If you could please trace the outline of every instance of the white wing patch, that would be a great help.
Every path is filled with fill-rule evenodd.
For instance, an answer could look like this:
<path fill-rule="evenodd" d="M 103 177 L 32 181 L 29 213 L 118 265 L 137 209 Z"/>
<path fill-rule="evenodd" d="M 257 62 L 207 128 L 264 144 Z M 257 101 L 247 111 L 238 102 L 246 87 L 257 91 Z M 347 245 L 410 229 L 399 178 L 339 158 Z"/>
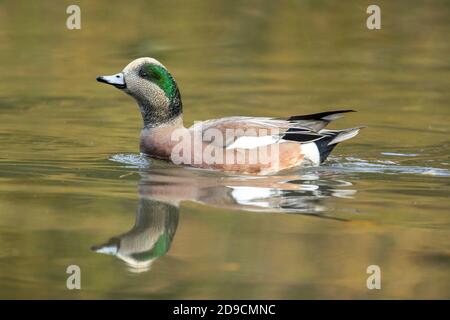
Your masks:
<path fill-rule="evenodd" d="M 267 135 L 265 136 L 242 136 L 237 139 L 225 149 L 252 149 L 267 145 L 273 144 L 275 143 L 284 142 L 278 138 L 274 138 L 273 136 Z"/>
<path fill-rule="evenodd" d="M 270 188 L 260 187 L 235 186 L 226 186 L 232 189 L 231 195 L 236 202 L 242 205 L 250 205 L 268 208 L 270 207 L 270 203 L 269 199 L 274 196 L 276 196 L 279 191 Z"/>

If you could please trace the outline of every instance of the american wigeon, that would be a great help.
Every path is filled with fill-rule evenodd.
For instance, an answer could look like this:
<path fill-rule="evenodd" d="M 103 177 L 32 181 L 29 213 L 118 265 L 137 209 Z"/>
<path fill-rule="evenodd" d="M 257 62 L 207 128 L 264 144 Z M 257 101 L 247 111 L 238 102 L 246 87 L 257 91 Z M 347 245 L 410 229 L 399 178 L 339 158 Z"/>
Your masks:
<path fill-rule="evenodd" d="M 149 156 L 195 167 L 250 174 L 269 174 L 282 170 L 305 165 L 318 165 L 324 161 L 337 143 L 351 138 L 358 134 L 360 127 L 340 130 L 330 130 L 324 129 L 331 121 L 352 110 L 341 110 L 280 118 L 239 116 L 203 121 L 195 124 L 189 128 L 184 128 L 182 116 L 182 102 L 180 92 L 174 79 L 165 67 L 157 60 L 147 57 L 137 59 L 128 64 L 122 71 L 114 75 L 97 77 L 98 81 L 112 85 L 130 95 L 137 101 L 143 120 L 143 127 L 140 138 L 140 150 Z"/>

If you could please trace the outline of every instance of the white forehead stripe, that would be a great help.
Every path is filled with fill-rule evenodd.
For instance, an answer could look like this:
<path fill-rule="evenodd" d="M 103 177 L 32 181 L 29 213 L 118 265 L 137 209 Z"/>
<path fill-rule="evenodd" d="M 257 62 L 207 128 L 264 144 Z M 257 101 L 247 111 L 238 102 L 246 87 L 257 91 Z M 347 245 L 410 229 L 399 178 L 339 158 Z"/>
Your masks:
<path fill-rule="evenodd" d="M 123 71 L 135 69 L 137 67 L 145 63 L 155 64 L 165 68 L 164 65 L 157 60 L 153 58 L 147 57 L 143 57 L 134 60 L 127 65 L 123 70 Z"/>

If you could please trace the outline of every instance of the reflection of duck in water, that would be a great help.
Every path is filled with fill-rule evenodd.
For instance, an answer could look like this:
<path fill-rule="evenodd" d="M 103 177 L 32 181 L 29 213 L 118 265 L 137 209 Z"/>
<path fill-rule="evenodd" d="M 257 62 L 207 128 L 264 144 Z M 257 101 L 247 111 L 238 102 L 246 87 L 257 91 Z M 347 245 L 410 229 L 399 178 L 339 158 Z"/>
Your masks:
<path fill-rule="evenodd" d="M 181 167 L 172 167 L 168 172 L 167 167 L 159 167 L 154 161 L 151 168 L 145 172 L 141 172 L 140 191 L 141 196 L 149 197 L 156 200 L 177 204 L 183 201 L 192 201 L 206 204 L 217 207 L 251 211 L 285 212 L 311 214 L 320 214 L 329 210 L 324 200 L 331 197 L 346 198 L 351 198 L 356 191 L 351 189 L 352 183 L 338 179 L 329 174 L 321 172 L 274 176 L 260 176 L 256 177 L 223 175 L 217 175 L 216 173 L 193 169 L 187 170 Z"/>
<path fill-rule="evenodd" d="M 140 172 L 141 178 L 139 189 L 140 200 L 134 227 L 129 231 L 123 234 L 112 238 L 105 244 L 91 248 L 96 252 L 114 255 L 128 264 L 132 271 L 139 272 L 149 270 L 153 262 L 167 253 L 169 249 L 177 228 L 179 217 L 179 203 L 183 201 L 192 201 L 207 204 L 216 207 L 250 211 L 260 211 L 311 214 L 331 218 L 323 214 L 328 208 L 324 199 L 331 197 L 351 198 L 356 191 L 348 188 L 351 184 L 320 172 L 300 175 L 270 176 L 261 177 L 226 176 L 200 170 L 190 170 L 180 167 L 172 167 L 168 170 L 166 163 L 162 168 L 158 162 L 153 162 L 151 168 L 144 172 Z"/>
<path fill-rule="evenodd" d="M 105 244 L 93 247 L 92 250 L 101 253 L 114 255 L 124 261 L 131 267 L 131 271 L 141 272 L 149 270 L 153 262 L 160 257 L 166 254 L 169 249 L 178 225 L 179 215 L 179 207 L 166 203 L 152 200 L 145 198 L 141 198 L 137 212 L 135 224 L 131 230 L 121 235 L 112 238 Z"/>

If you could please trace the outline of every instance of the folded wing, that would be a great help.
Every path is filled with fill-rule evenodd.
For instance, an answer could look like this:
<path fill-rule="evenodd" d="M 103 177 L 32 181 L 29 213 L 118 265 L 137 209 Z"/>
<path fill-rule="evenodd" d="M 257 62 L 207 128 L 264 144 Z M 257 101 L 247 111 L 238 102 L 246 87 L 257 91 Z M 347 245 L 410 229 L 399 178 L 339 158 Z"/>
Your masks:
<path fill-rule="evenodd" d="M 198 123 L 191 127 L 190 130 L 201 131 L 204 136 L 213 137 L 210 142 L 216 146 L 231 149 L 240 148 L 245 149 L 249 149 L 284 141 L 291 141 L 303 144 L 320 140 L 327 140 L 327 144 L 331 142 L 330 137 L 336 138 L 335 143 L 348 139 L 349 133 L 347 133 L 346 138 L 340 133 L 346 130 L 323 130 L 330 122 L 341 117 L 343 113 L 353 112 L 353 110 L 338 110 L 336 111 L 325 112 L 306 115 L 299 115 L 286 118 L 250 117 L 230 117 L 219 119 L 209 120 Z"/>

